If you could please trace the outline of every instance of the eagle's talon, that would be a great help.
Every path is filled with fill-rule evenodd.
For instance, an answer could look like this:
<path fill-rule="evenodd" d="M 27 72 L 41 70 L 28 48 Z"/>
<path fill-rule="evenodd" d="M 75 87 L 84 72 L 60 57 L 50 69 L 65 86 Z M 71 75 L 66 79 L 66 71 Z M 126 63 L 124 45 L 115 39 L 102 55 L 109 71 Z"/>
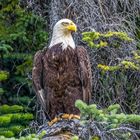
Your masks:
<path fill-rule="evenodd" d="M 76 119 L 80 119 L 80 115 L 73 115 L 73 118 Z"/>
<path fill-rule="evenodd" d="M 68 117 L 69 120 L 73 118 L 74 115 L 73 114 L 69 114 L 69 119 Z"/>
<path fill-rule="evenodd" d="M 70 114 L 64 114 L 60 117 L 63 119 L 69 119 Z"/>
<path fill-rule="evenodd" d="M 69 119 L 67 120 L 74 119 L 80 119 L 80 116 L 79 115 L 69 114 L 64 114 L 60 117 L 63 119 Z"/>
<path fill-rule="evenodd" d="M 62 119 L 59 117 L 55 117 L 54 119 L 49 122 L 48 123 L 49 126 L 53 126 L 52 125 Z"/>

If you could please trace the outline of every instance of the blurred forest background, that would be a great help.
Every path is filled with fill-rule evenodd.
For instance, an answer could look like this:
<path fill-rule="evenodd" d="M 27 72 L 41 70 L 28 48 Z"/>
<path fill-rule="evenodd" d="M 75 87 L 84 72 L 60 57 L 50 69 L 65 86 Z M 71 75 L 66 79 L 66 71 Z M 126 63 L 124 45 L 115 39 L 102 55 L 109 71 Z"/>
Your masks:
<path fill-rule="evenodd" d="M 126 113 L 140 114 L 140 1 L 138 0 L 80 0 L 4 0 L 0 0 L 0 135 L 4 135 L 6 137 L 15 137 L 29 133 L 32 133 L 30 127 L 36 127 L 43 122 L 36 121 L 40 113 L 37 106 L 35 94 L 32 88 L 32 76 L 31 76 L 33 57 L 36 51 L 48 46 L 49 41 L 51 37 L 53 25 L 62 18 L 70 18 L 78 25 L 78 31 L 74 36 L 75 41 L 77 44 L 84 45 L 88 51 L 92 65 L 93 81 L 93 91 L 92 96 L 93 101 L 100 109 L 116 103 L 120 104 L 122 111 Z M 137 129 L 140 129 L 140 125 L 137 125 Z"/>

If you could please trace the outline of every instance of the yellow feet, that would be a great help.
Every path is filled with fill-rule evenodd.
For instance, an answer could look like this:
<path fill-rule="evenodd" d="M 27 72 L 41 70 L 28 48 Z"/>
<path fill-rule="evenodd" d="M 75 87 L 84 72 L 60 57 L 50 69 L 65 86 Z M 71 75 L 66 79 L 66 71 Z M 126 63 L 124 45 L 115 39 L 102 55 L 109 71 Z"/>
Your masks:
<path fill-rule="evenodd" d="M 55 123 L 63 119 L 69 119 L 67 120 L 74 119 L 80 119 L 80 116 L 79 115 L 69 114 L 63 114 L 59 116 L 54 118 L 54 119 L 49 122 L 48 123 L 49 126 L 51 126 Z"/>
<path fill-rule="evenodd" d="M 53 126 L 52 125 L 62 119 L 59 117 L 55 117 L 54 119 L 49 122 L 48 123 L 49 126 Z"/>
<path fill-rule="evenodd" d="M 67 120 L 74 119 L 80 119 L 80 116 L 72 114 L 64 114 L 60 117 L 63 119 L 69 119 Z"/>

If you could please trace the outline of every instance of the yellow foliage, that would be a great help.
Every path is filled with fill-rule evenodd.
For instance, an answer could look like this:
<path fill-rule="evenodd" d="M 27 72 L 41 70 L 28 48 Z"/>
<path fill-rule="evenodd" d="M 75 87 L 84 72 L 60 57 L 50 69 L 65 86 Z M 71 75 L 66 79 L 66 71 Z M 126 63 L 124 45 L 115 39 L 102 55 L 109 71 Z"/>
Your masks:
<path fill-rule="evenodd" d="M 129 61 L 127 61 L 125 60 L 120 63 L 127 69 L 131 68 L 130 69 L 140 70 L 140 67 L 134 63 Z"/>
<path fill-rule="evenodd" d="M 100 47 L 105 47 L 109 44 L 106 42 L 100 41 L 100 45 L 99 43 Z"/>
<path fill-rule="evenodd" d="M 91 140 L 100 140 L 99 136 L 95 136 L 91 138 L 93 139 Z"/>
<path fill-rule="evenodd" d="M 98 64 L 98 68 L 103 69 L 101 70 L 108 71 L 110 69 L 109 66 L 100 64 Z"/>
<path fill-rule="evenodd" d="M 6 71 L 0 71 L 0 81 L 4 81 L 4 80 L 8 79 L 9 73 Z"/>
<path fill-rule="evenodd" d="M 114 71 L 119 69 L 121 67 L 119 66 L 111 66 L 100 64 L 99 63 L 97 67 L 102 70 L 105 71 Z"/>

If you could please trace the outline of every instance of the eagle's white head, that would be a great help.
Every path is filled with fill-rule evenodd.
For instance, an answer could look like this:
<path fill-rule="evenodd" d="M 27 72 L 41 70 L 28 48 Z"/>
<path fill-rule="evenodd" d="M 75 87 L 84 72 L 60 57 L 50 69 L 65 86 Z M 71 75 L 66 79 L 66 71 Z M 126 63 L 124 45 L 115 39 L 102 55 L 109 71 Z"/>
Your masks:
<path fill-rule="evenodd" d="M 73 49 L 75 48 L 75 44 L 71 34 L 71 32 L 75 31 L 74 32 L 78 31 L 77 30 L 77 28 L 73 21 L 72 21 L 68 19 L 62 19 L 58 21 L 55 25 L 53 29 L 53 32 L 51 41 L 49 47 L 50 48 L 55 45 L 59 43 L 62 43 L 62 49 L 65 49 L 69 46 L 73 48 Z"/>

